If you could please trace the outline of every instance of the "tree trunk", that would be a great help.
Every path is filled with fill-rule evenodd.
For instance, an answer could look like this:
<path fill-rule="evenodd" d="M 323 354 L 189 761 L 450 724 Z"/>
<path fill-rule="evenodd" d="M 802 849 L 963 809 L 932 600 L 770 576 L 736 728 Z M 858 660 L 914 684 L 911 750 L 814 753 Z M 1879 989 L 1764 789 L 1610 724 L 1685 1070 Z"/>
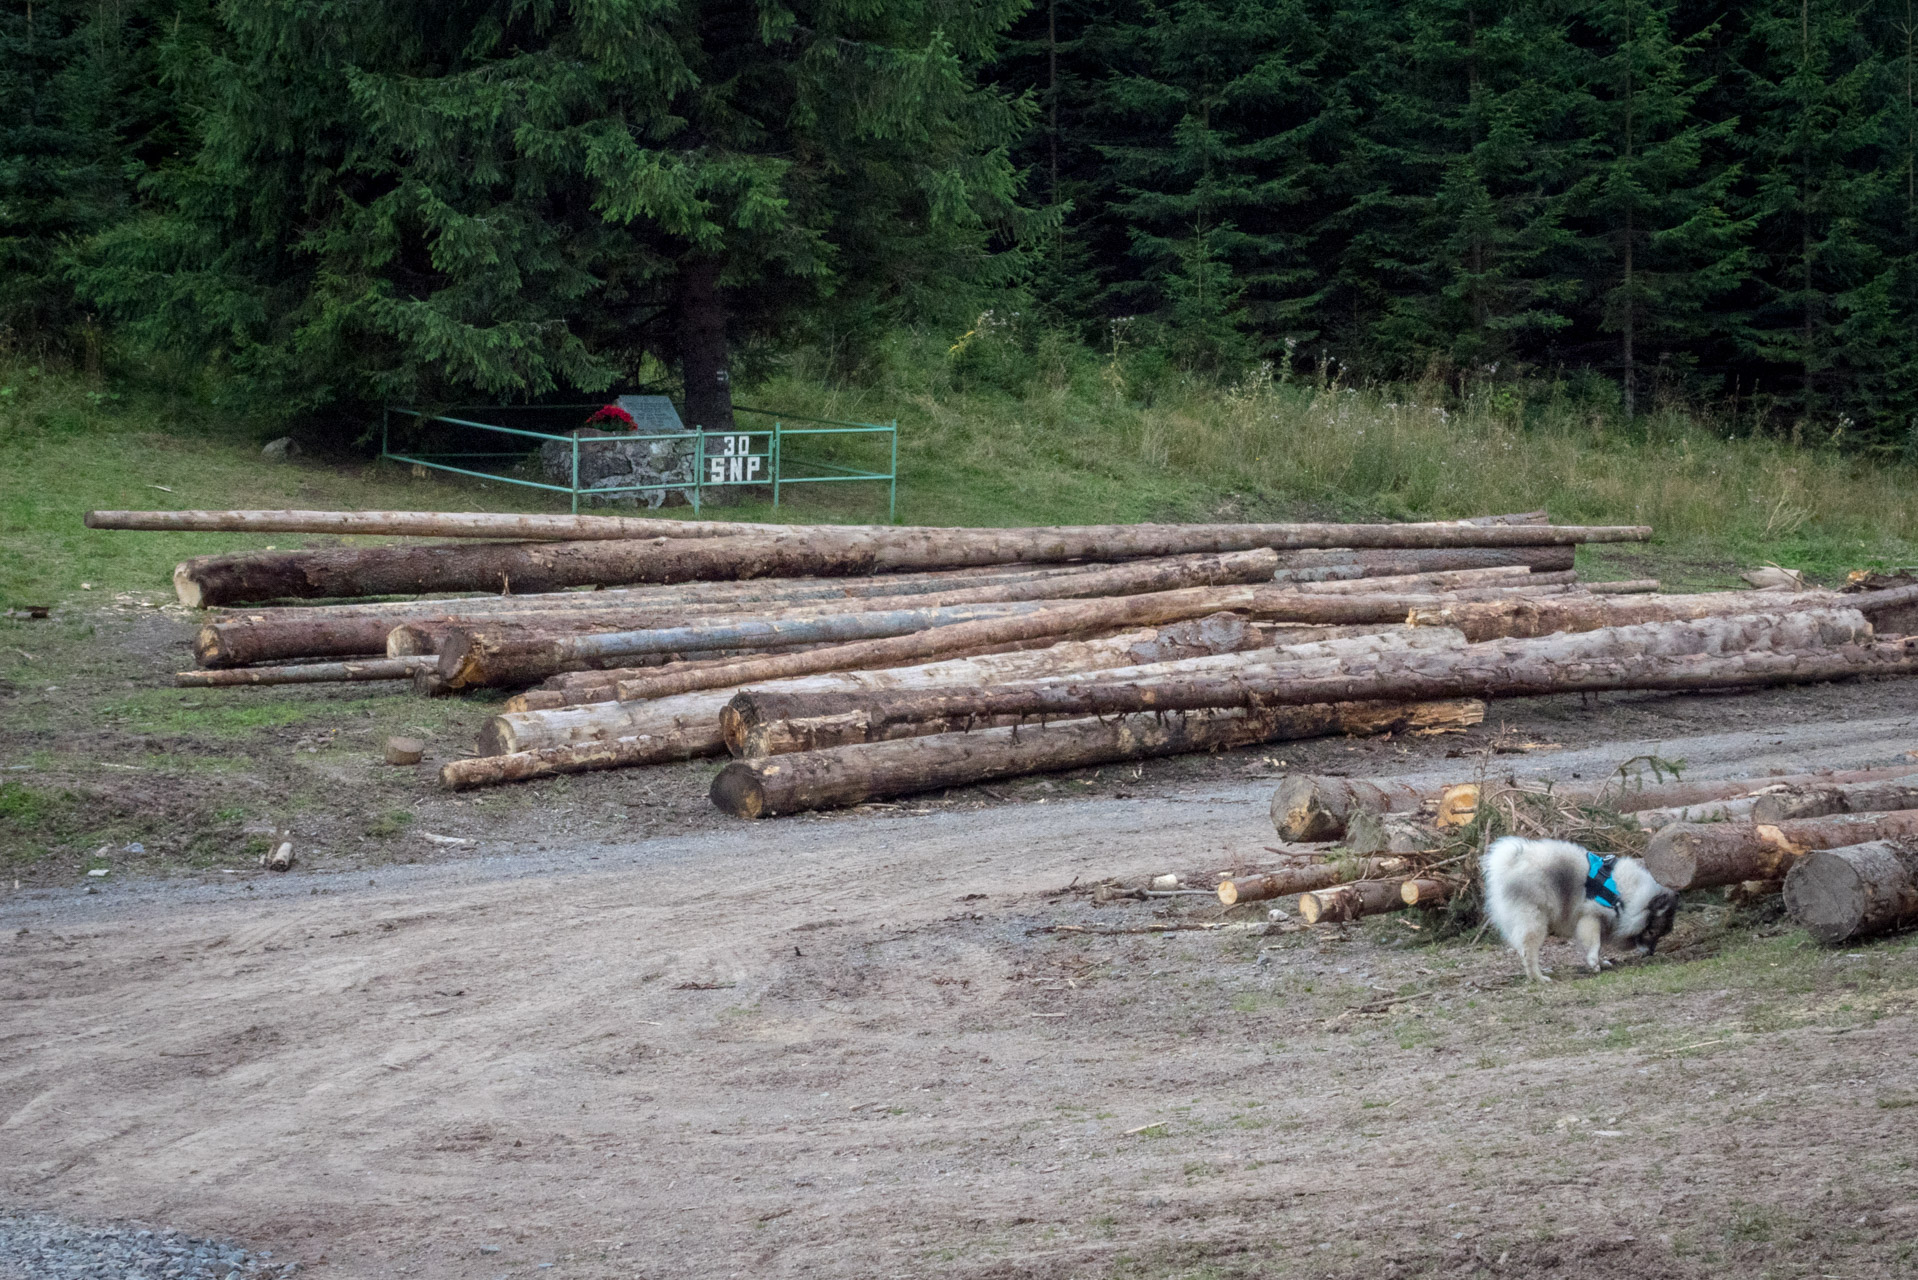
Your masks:
<path fill-rule="evenodd" d="M 1225 614 L 1155 629 L 1138 630 L 1095 641 L 1069 641 L 1044 649 L 985 655 L 916 666 L 860 672 L 838 672 L 796 679 L 777 687 L 797 689 L 865 689 L 1026 676 L 1140 665 L 1244 650 L 1258 644 L 1256 633 L 1235 615 Z M 510 712 L 494 717 L 481 734 L 481 750 L 490 754 L 663 732 L 660 717 L 703 714 L 725 731 L 724 709 L 738 691 L 735 686 L 658 699 L 590 705 L 543 712 Z"/>
<path fill-rule="evenodd" d="M 1644 594 L 1658 592 L 1661 586 L 1660 579 L 1632 579 L 1593 583 L 1591 582 L 1582 583 L 1581 587 L 1585 592 L 1596 595 Z"/>
<path fill-rule="evenodd" d="M 1127 580 L 1175 584 L 1251 579 L 1270 552 L 1170 557 L 1124 565 L 1080 564 L 1028 570 L 967 570 L 840 579 L 768 579 L 626 589 L 555 592 L 516 596 L 470 596 L 453 599 L 265 608 L 213 620 L 200 629 L 195 652 L 202 666 L 228 666 L 306 656 L 346 656 L 381 653 L 391 630 L 410 623 L 464 623 L 617 610 L 710 614 L 758 604 L 854 610 L 862 599 L 895 599 L 899 603 L 881 607 L 909 607 L 908 596 L 925 603 L 960 603 L 965 600 L 1052 598 L 1125 593 L 1106 589 Z"/>
<path fill-rule="evenodd" d="M 1539 573 L 1573 570 L 1576 549 L 1569 546 L 1543 547 L 1408 549 L 1333 549 L 1282 551 L 1275 581 L 1289 583 L 1336 581 L 1501 566 L 1526 566 Z"/>
<path fill-rule="evenodd" d="M 1440 605 L 1413 609 L 1409 621 L 1414 625 L 1446 625 L 1459 627 L 1473 642 L 1501 638 L 1524 638 L 1639 624 L 1741 614 L 1759 614 L 1838 605 L 1857 607 L 1857 597 L 1822 591 L 1810 592 L 1742 591 L 1622 599 L 1609 596 L 1568 595 Z"/>
<path fill-rule="evenodd" d="M 806 526 L 630 516 L 454 512 L 280 510 L 230 510 L 127 511 L 105 510 L 87 512 L 83 520 L 87 528 L 107 530 L 319 534 L 349 536 L 484 538 L 500 540 L 564 541 L 664 537 L 710 538 L 802 529 Z M 882 529 L 892 526 L 822 526 L 836 528 Z"/>
<path fill-rule="evenodd" d="M 1853 610 L 1831 609 L 1773 617 L 1716 618 L 1693 622 L 1650 624 L 1429 652 L 1411 652 L 1250 665 L 1226 675 L 1181 675 L 1137 682 L 1109 678 L 1002 686 L 948 687 L 873 692 L 770 695 L 760 701 L 760 719 L 812 719 L 859 711 L 868 717 L 876 733 L 891 724 L 1005 715 L 1063 717 L 1355 701 L 1408 701 L 1463 697 L 1514 697 L 1566 692 L 1636 689 L 1687 689 L 1820 681 L 1856 674 L 1901 674 L 1918 669 L 1918 642 L 1867 647 L 1851 643 L 1870 629 Z M 805 661 L 822 655 L 805 653 L 790 660 Z"/>
<path fill-rule="evenodd" d="M 1537 573 L 1525 566 L 1490 567 L 1417 573 L 1369 578 L 1346 579 L 1290 584 L 1290 588 L 1304 594 L 1354 594 L 1446 592 L 1464 589 L 1493 586 L 1567 584 L 1576 581 L 1575 572 Z"/>
<path fill-rule="evenodd" d="M 1918 777 L 1908 775 L 1896 780 L 1840 783 L 1772 790 L 1756 798 L 1749 815 L 1757 823 L 1775 823 L 1849 813 L 1887 812 L 1918 807 Z"/>
<path fill-rule="evenodd" d="M 718 808 L 741 818 L 755 818 L 837 807 L 1007 777 L 1194 752 L 1229 749 L 1261 742 L 1344 733 L 1375 733 L 1418 728 L 1428 711 L 1419 705 L 1343 704 L 1330 706 L 1201 712 L 1174 716 L 1145 715 L 956 734 L 857 745 L 729 764 L 714 781 L 710 795 Z M 1449 722 L 1455 710 L 1447 706 L 1440 713 Z"/>
<path fill-rule="evenodd" d="M 1732 885 L 1747 881 L 1782 879 L 1794 863 L 1811 850 L 1842 847 L 1881 839 L 1918 836 L 1918 808 L 1888 812 L 1801 819 L 1777 822 L 1676 824 L 1659 829 L 1648 845 L 1644 860 L 1647 869 L 1663 886 L 1680 891 Z"/>
<path fill-rule="evenodd" d="M 321 598 L 465 591 L 551 591 L 567 587 L 791 576 L 849 576 L 882 572 L 1095 559 L 1128 559 L 1189 553 L 1310 547 L 1512 547 L 1642 540 L 1650 535 L 1645 527 L 1620 527 L 1320 524 L 1316 525 L 1132 525 L 1045 529 L 816 529 L 749 537 L 701 539 L 668 538 L 330 549 L 199 557 L 175 568 L 175 586 L 183 603 L 198 606 L 287 598 Z"/>
<path fill-rule="evenodd" d="M 1784 883 L 1784 902 L 1791 917 L 1821 943 L 1836 944 L 1879 934 L 1918 922 L 1918 841 L 1907 839 L 1875 841 L 1809 853 L 1793 865 Z"/>
<path fill-rule="evenodd" d="M 709 736 L 691 724 L 684 733 L 589 742 L 528 752 L 464 759 L 447 763 L 441 770 L 442 783 L 454 791 L 570 773 L 647 765 L 716 754 L 718 750 L 716 727 Z"/>
<path fill-rule="evenodd" d="M 679 351 L 684 390 L 685 421 L 709 432 L 729 432 L 735 429 L 730 387 L 729 352 L 723 294 L 720 283 L 721 264 L 712 260 L 695 260 L 681 264 L 678 279 Z"/>
<path fill-rule="evenodd" d="M 1219 901 L 1227 906 L 1301 894 L 1306 892 L 1335 886 L 1349 879 L 1355 873 L 1353 865 L 1327 862 L 1222 881 L 1218 887 Z M 1406 862 L 1399 858 L 1375 858 L 1362 860 L 1355 871 L 1362 879 L 1386 876 L 1405 871 Z"/>
<path fill-rule="evenodd" d="M 393 680 L 409 679 L 418 671 L 431 667 L 436 659 L 428 658 L 372 658 L 362 661 L 322 662 L 294 665 L 211 670 L 198 670 L 175 673 L 176 686 L 201 687 L 261 684 L 274 685 L 308 683 Z"/>
<path fill-rule="evenodd" d="M 1367 916 L 1402 910 L 1408 905 L 1401 898 L 1402 878 L 1360 881 L 1303 893 L 1299 901 L 1299 915 L 1308 924 L 1349 922 Z"/>

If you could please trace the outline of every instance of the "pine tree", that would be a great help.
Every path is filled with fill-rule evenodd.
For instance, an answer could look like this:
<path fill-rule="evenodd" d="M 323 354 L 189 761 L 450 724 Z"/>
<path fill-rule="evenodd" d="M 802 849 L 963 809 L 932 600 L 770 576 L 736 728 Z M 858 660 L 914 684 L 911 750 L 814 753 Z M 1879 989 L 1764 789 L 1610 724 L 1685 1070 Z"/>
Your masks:
<path fill-rule="evenodd" d="M 1252 0 L 1177 0 L 1170 4 L 1141 4 L 1130 21 L 1112 24 L 1101 41 L 1119 60 L 1094 113 L 1112 190 L 1108 214 L 1125 228 L 1128 261 L 1109 263 L 1109 309 L 1142 310 L 1162 320 L 1171 352 L 1187 367 L 1225 372 L 1247 360 L 1288 310 L 1297 311 L 1317 272 L 1302 256 L 1302 209 L 1314 196 L 1320 170 L 1309 145 L 1323 105 L 1312 78 L 1315 61 L 1323 52 L 1319 33 L 1299 2 L 1263 3 Z"/>
<path fill-rule="evenodd" d="M 1872 358 L 1853 341 L 1857 326 L 1846 326 L 1847 301 L 1882 273 L 1885 263 L 1868 230 L 1891 177 L 1877 162 L 1888 119 L 1877 91 L 1883 69 L 1853 6 L 1834 0 L 1771 0 L 1748 10 L 1742 91 L 1749 108 L 1742 134 L 1752 181 L 1746 201 L 1763 267 L 1750 287 L 1754 304 L 1741 341 L 1748 353 L 1766 365 L 1774 387 L 1802 425 L 1842 411 L 1846 382 Z"/>
<path fill-rule="evenodd" d="M 1698 67 L 1714 27 L 1681 37 L 1673 31 L 1679 6 L 1671 0 L 1610 0 L 1584 10 L 1597 41 L 1588 75 L 1587 141 L 1590 168 L 1577 200 L 1588 211 L 1589 243 L 1594 252 L 1600 328 L 1615 335 L 1625 415 L 1636 414 L 1645 347 L 1683 355 L 1709 345 L 1724 317 L 1712 314 L 1713 304 L 1737 286 L 1751 266 L 1742 236 L 1749 228 L 1726 211 L 1737 166 L 1715 161 L 1735 122 L 1702 120 L 1696 106 L 1712 84 Z"/>
<path fill-rule="evenodd" d="M 1016 177 L 1006 150 L 1024 121 L 1018 106 L 970 77 L 1014 12 L 1015 0 L 950 9 L 910 1 L 882 6 L 826 0 L 790 6 L 734 0 L 661 6 L 630 1 L 288 2 L 226 7 L 224 46 L 209 50 L 198 77 L 208 98 L 193 166 L 169 178 L 170 213 L 105 237 L 86 286 L 157 340 L 185 337 L 227 360 L 248 385 L 294 410 L 385 398 L 424 402 L 601 390 L 631 376 L 646 352 L 679 361 L 689 420 L 720 430 L 731 423 L 728 346 L 751 333 L 788 331 L 807 314 L 940 300 L 1006 266 L 989 238 L 1016 225 Z"/>

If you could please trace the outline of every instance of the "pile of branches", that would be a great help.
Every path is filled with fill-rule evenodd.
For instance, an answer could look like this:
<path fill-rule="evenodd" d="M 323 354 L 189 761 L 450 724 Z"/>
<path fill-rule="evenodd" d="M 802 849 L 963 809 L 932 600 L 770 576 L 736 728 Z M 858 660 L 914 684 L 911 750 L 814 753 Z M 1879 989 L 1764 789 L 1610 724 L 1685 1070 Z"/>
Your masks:
<path fill-rule="evenodd" d="M 1519 780 L 1475 781 L 1428 790 L 1398 782 L 1294 775 L 1283 780 L 1273 797 L 1271 814 L 1288 860 L 1273 870 L 1221 880 L 1217 894 L 1227 906 L 1298 894 L 1298 911 L 1307 923 L 1338 923 L 1416 906 L 1442 910 L 1452 924 L 1477 920 L 1481 857 L 1491 841 L 1506 835 L 1569 841 L 1596 852 L 1639 857 L 1659 882 L 1680 892 L 1726 889 L 1747 902 L 1782 893 L 1791 916 L 1822 940 L 1838 943 L 1918 923 L 1918 768 L 1907 764 L 1872 770 L 1680 781 L 1677 763 L 1646 757 L 1627 762 L 1609 782 L 1595 786 Z"/>

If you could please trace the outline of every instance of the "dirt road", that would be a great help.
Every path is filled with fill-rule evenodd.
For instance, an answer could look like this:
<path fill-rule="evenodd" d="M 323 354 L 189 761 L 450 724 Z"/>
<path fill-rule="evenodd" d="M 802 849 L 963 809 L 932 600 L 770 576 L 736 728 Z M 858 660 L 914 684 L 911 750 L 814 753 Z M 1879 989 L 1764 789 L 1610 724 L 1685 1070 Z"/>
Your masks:
<path fill-rule="evenodd" d="M 245 1241 L 326 1277 L 1451 1275 L 1720 1276 L 1733 1272 L 1905 1276 L 1918 1267 L 1917 947 L 1897 940 L 1848 953 L 1820 952 L 1776 920 L 1709 905 L 1689 911 L 1660 958 L 1584 979 L 1558 951 L 1559 984 L 1533 990 L 1491 944 L 1428 943 L 1394 919 L 1347 931 L 1265 933 L 1262 914 L 1222 931 L 1086 935 L 1049 926 L 1144 927 L 1175 908 L 1093 904 L 1071 881 L 1226 863 L 1269 840 L 1264 779 L 1195 782 L 1174 794 L 825 818 L 380 869 L 24 891 L 0 901 L 0 1197 L 81 1219 L 136 1219 Z M 1888 692 L 1755 743 L 1750 728 L 1498 759 L 1501 768 L 1596 775 L 1641 751 L 1686 758 L 1701 777 L 1756 754 L 1779 769 L 1893 763 L 1918 745 L 1914 695 Z M 1766 708 L 1756 699 L 1693 701 L 1722 722 Z M 1464 766 L 1427 754 L 1400 767 L 1449 778 Z"/>

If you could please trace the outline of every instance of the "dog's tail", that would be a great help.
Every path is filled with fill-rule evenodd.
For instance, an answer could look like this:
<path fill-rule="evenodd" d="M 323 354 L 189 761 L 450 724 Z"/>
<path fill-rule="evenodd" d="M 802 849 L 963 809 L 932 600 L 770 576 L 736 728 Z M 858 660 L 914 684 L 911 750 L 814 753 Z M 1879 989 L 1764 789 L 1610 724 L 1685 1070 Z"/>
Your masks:
<path fill-rule="evenodd" d="M 1496 900 L 1515 861 L 1523 854 L 1526 842 L 1523 838 L 1515 836 L 1504 836 L 1492 842 L 1483 856 L 1481 864 L 1486 894 L 1490 898 Z"/>

